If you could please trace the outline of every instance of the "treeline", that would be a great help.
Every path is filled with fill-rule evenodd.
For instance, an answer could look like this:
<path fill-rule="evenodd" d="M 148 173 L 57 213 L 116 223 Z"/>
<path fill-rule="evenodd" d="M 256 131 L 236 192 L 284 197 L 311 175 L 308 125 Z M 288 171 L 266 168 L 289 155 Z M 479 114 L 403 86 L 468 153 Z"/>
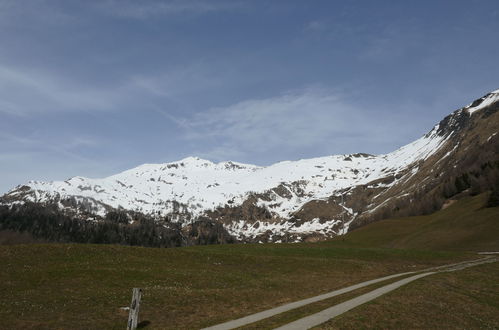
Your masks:
<path fill-rule="evenodd" d="M 474 196 L 485 192 L 492 191 L 491 198 L 495 197 L 495 192 L 499 187 L 499 161 L 493 162 L 485 162 L 479 165 L 472 166 L 470 170 L 458 175 L 450 176 L 438 185 L 417 191 L 413 197 L 413 201 L 409 203 L 408 201 L 402 202 L 394 209 L 392 216 L 409 216 L 429 214 L 441 209 L 443 204 L 450 199 L 458 199 L 463 196 Z M 494 206 L 491 200 L 486 206 Z"/>
<path fill-rule="evenodd" d="M 130 216 L 124 212 L 109 212 L 105 219 L 97 221 L 76 219 L 61 213 L 55 205 L 41 205 L 33 203 L 27 203 L 23 205 L 0 206 L 0 230 L 7 230 L 22 233 L 29 233 L 33 238 L 53 242 L 65 242 L 103 244 L 115 244 L 154 247 L 176 247 L 197 244 L 231 243 L 235 241 L 221 225 L 205 219 L 201 219 L 182 229 L 179 224 L 166 222 L 158 222 L 140 214 L 133 214 L 133 223 L 129 223 Z"/>
<path fill-rule="evenodd" d="M 474 196 L 486 192 L 495 190 L 499 188 L 499 161 L 487 162 L 474 166 L 469 171 L 449 177 L 439 184 L 435 186 L 419 190 L 414 194 L 412 202 L 402 201 L 393 211 L 392 216 L 409 216 L 429 214 L 441 209 L 446 200 L 453 199 L 458 199 L 463 196 Z M 492 202 L 487 204 L 492 206 Z"/>
<path fill-rule="evenodd" d="M 394 217 L 401 217 L 423 215 L 430 214 L 441 209 L 445 202 L 450 199 L 458 199 L 465 196 L 472 196 L 487 192 L 491 192 L 486 207 L 494 207 L 499 206 L 499 161 L 488 161 L 470 166 L 468 171 L 448 176 L 440 182 L 436 182 L 432 185 L 427 185 L 417 190 L 409 196 L 391 201 L 372 214 L 367 217 L 359 219 L 351 224 L 350 228 L 355 229 L 371 222 Z"/>

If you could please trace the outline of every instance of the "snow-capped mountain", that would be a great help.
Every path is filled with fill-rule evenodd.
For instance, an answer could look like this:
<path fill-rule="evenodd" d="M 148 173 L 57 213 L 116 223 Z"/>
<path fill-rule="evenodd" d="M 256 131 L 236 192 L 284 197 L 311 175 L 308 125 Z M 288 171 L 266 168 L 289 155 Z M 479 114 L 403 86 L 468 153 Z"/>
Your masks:
<path fill-rule="evenodd" d="M 451 178 L 466 170 L 465 165 L 470 155 L 485 154 L 476 148 L 486 148 L 493 158 L 498 156 L 492 151 L 497 145 L 499 90 L 496 90 L 448 116 L 421 138 L 391 153 L 383 155 L 358 154 L 330 156 L 294 161 L 285 161 L 266 167 L 230 162 L 215 163 L 195 157 L 189 157 L 176 162 L 161 164 L 146 164 L 103 179 L 76 177 L 64 181 L 48 182 L 31 181 L 15 188 L 2 197 L 1 203 L 11 205 L 28 202 L 56 205 L 61 212 L 89 221 L 100 221 L 109 211 L 137 212 L 159 220 L 164 219 L 186 225 L 199 218 L 207 218 L 220 223 L 236 238 L 247 241 L 295 241 L 333 236 L 346 233 L 351 224 L 358 224 L 398 212 L 409 204 L 419 204 L 418 198 L 445 184 Z"/>

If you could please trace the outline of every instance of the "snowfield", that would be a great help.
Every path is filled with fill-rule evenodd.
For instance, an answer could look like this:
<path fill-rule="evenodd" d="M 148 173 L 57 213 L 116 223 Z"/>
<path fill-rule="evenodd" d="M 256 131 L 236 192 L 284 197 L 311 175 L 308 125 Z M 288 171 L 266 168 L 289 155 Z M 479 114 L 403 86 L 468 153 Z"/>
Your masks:
<path fill-rule="evenodd" d="M 445 140 L 436 134 L 438 125 L 427 135 L 389 154 L 376 156 L 368 155 L 339 155 L 293 161 L 285 161 L 266 167 L 230 162 L 215 163 L 195 157 L 189 157 L 176 162 L 163 164 L 146 164 L 103 179 L 92 179 L 81 177 L 74 177 L 68 180 L 51 182 L 30 181 L 26 184 L 34 193 L 24 198 L 33 202 L 45 202 L 55 198 L 62 199 L 71 197 L 86 198 L 99 202 L 95 206 L 97 215 L 103 216 L 107 213 L 104 205 L 117 209 L 121 208 L 164 217 L 173 211 L 175 201 L 186 205 L 189 211 L 194 217 L 227 204 L 234 206 L 240 205 L 251 193 L 264 193 L 284 183 L 287 191 L 286 197 L 273 193 L 270 201 L 260 200 L 258 205 L 267 207 L 275 216 L 285 219 L 298 210 L 306 203 L 312 200 L 325 199 L 343 189 L 362 184 L 399 172 L 415 161 L 431 156 Z M 8 194 L 13 197 L 23 192 L 15 189 Z"/>

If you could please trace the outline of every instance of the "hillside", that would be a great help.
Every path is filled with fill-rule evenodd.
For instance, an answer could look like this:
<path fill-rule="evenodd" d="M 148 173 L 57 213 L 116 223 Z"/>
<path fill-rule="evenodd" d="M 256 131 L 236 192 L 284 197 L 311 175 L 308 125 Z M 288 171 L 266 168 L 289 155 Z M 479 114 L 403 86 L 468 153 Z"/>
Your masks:
<path fill-rule="evenodd" d="M 343 245 L 386 248 L 471 251 L 499 251 L 499 207 L 485 207 L 488 197 L 488 193 L 476 196 L 463 198 L 444 209 L 430 215 L 388 219 L 379 221 L 354 230 L 342 237 L 332 241 Z"/>

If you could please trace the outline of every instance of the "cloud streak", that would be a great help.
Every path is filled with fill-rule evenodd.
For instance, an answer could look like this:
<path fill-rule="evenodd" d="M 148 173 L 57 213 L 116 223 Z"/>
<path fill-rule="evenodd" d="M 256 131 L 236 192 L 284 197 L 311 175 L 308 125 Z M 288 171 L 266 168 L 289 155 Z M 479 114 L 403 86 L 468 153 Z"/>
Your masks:
<path fill-rule="evenodd" d="M 40 24 L 51 26 L 58 26 L 67 24 L 74 21 L 75 17 L 70 13 L 65 11 L 57 5 L 57 1 L 50 1 L 40 0 L 36 1 L 24 0 L 0 0 L 0 26 L 5 25 L 17 25 L 21 22 L 27 26 L 32 26 Z"/>
<path fill-rule="evenodd" d="M 82 156 L 73 150 L 83 147 L 92 147 L 100 144 L 95 139 L 86 137 L 72 137 L 65 140 L 56 142 L 52 141 L 49 142 L 42 139 L 24 136 L 19 136 L 3 132 L 0 135 L 0 147 L 5 150 L 8 150 L 7 146 L 14 147 L 16 151 L 14 154 L 18 155 L 25 154 L 29 154 L 35 152 L 52 152 L 61 156 L 79 161 L 81 161 L 92 164 L 97 164 L 97 162 L 91 159 Z"/>
<path fill-rule="evenodd" d="M 242 7 L 238 1 L 199 1 L 201 0 L 183 1 L 174 0 L 166 1 L 124 1 L 108 0 L 98 4 L 97 8 L 102 11 L 117 17 L 136 19 L 140 20 L 163 16 L 186 14 L 205 14 L 214 12 L 227 11 L 233 10 Z"/>
<path fill-rule="evenodd" d="M 111 109 L 119 98 L 113 91 L 75 85 L 73 83 L 59 79 L 53 75 L 38 73 L 33 71 L 29 72 L 16 68 L 0 66 L 0 113 L 23 115 L 48 112 L 83 110 L 102 110 Z"/>
<path fill-rule="evenodd" d="M 346 96 L 341 93 L 321 88 L 309 88 L 304 90 L 291 92 L 272 98 L 247 100 L 222 108 L 213 108 L 205 112 L 199 113 L 188 120 L 182 120 L 186 140 L 199 144 L 208 140 L 214 147 L 204 150 L 200 154 L 217 160 L 252 155 L 273 154 L 278 155 L 293 152 L 299 155 L 307 154 L 307 150 L 314 150 L 317 157 L 317 150 L 328 153 L 362 152 L 367 150 L 352 150 L 352 146 L 364 145 L 377 146 L 390 140 L 393 133 L 402 126 L 403 119 L 395 115 L 385 118 L 373 118 L 373 109 L 355 106 Z"/>
<path fill-rule="evenodd" d="M 132 73 L 128 76 L 97 85 L 53 71 L 41 71 L 34 68 L 24 68 L 12 66 L 5 66 L 0 63 L 0 115 L 23 116 L 50 113 L 61 113 L 117 111 L 146 108 L 154 110 L 161 102 L 168 101 L 178 107 L 189 107 L 189 95 L 219 90 L 227 83 L 229 73 L 217 74 L 207 68 L 204 63 L 192 63 L 181 68 L 174 68 L 153 74 Z"/>

